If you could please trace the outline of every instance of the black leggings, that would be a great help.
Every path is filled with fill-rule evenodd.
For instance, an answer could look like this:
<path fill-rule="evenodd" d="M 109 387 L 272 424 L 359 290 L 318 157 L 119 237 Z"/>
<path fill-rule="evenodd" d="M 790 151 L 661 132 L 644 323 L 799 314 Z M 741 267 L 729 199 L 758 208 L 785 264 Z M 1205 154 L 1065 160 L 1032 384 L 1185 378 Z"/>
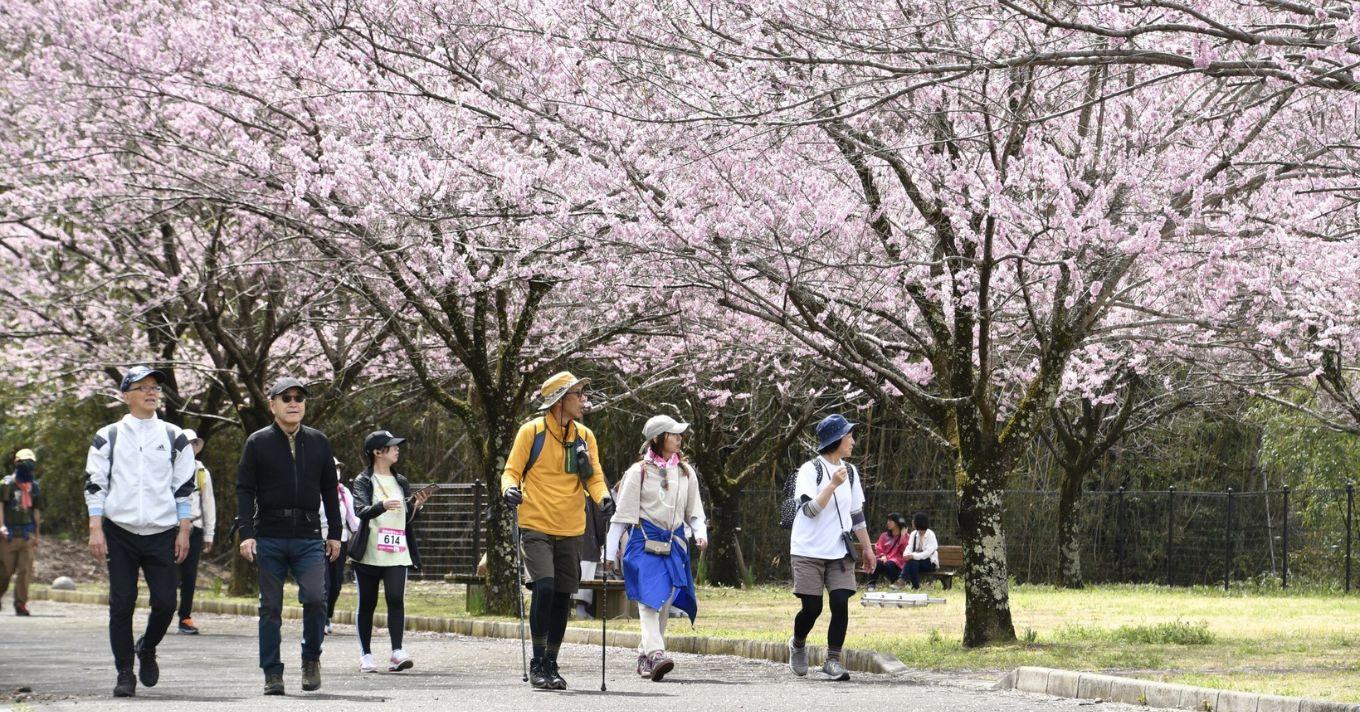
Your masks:
<path fill-rule="evenodd" d="M 340 590 L 343 584 L 343 575 L 348 556 L 348 541 L 342 541 L 339 555 L 334 562 L 327 562 L 327 610 L 326 616 L 328 624 L 333 617 L 336 603 L 340 594 Z"/>
<path fill-rule="evenodd" d="M 848 602 L 855 592 L 851 590 L 838 589 L 830 592 L 829 597 L 832 616 L 829 624 L 827 644 L 829 648 L 839 649 L 843 646 L 848 627 Z M 805 641 L 822 612 L 823 600 L 821 595 L 798 594 L 798 598 L 802 601 L 802 607 L 795 619 L 794 638 L 799 641 Z"/>
<path fill-rule="evenodd" d="M 544 578 L 533 582 L 529 615 L 529 619 L 532 636 L 535 640 L 535 657 L 543 657 L 546 647 L 561 643 L 564 637 L 570 612 L 572 592 L 559 592 L 555 590 L 555 580 L 551 578 Z M 546 644 L 544 650 L 539 650 L 540 641 Z"/>
<path fill-rule="evenodd" d="M 407 576 L 407 566 L 378 567 L 355 563 L 353 567 L 358 589 L 358 618 L 357 625 L 362 653 L 371 654 L 371 638 L 379 584 L 383 585 L 387 610 L 387 622 L 393 651 L 401 648 L 404 629 L 404 592 Z"/>

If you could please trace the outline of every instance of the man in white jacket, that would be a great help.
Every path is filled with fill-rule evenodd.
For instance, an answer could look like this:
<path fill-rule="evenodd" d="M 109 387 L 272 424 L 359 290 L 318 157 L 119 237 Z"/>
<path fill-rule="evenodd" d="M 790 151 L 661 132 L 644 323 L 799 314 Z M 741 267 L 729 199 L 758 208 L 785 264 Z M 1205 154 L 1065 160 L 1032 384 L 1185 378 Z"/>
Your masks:
<path fill-rule="evenodd" d="M 134 653 L 139 661 L 138 677 L 145 686 L 154 686 L 160 677 L 155 648 L 163 638 L 175 613 L 177 568 L 190 550 L 191 508 L 190 497 L 194 487 L 194 457 L 188 440 L 179 427 L 160 420 L 157 416 L 164 374 L 145 366 L 133 366 L 123 378 L 119 387 L 130 414 L 98 431 L 87 454 L 85 496 L 89 517 L 89 546 L 93 555 L 107 562 L 109 576 L 110 642 L 117 672 L 114 697 L 135 696 L 136 684 L 132 669 Z M 147 582 L 151 609 L 144 635 L 133 646 L 132 619 L 136 604 L 138 570 Z"/>

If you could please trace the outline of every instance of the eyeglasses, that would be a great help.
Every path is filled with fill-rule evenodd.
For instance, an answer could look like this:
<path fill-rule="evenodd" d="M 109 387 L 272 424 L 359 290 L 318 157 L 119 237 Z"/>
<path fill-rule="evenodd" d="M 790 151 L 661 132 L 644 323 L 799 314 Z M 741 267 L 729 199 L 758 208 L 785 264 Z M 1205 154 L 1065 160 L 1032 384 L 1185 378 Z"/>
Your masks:
<path fill-rule="evenodd" d="M 284 394 L 279 396 L 279 399 L 284 403 L 293 403 L 295 402 L 301 404 L 305 403 L 307 398 L 305 395 L 300 395 Z"/>
<path fill-rule="evenodd" d="M 127 389 L 130 392 L 138 392 L 150 394 L 162 392 L 162 387 L 158 385 L 150 385 L 146 386 L 142 386 Z"/>
<path fill-rule="evenodd" d="M 588 400 L 590 395 L 584 390 L 576 390 L 574 391 L 568 391 L 565 395 L 569 396 L 574 395 L 584 400 Z"/>

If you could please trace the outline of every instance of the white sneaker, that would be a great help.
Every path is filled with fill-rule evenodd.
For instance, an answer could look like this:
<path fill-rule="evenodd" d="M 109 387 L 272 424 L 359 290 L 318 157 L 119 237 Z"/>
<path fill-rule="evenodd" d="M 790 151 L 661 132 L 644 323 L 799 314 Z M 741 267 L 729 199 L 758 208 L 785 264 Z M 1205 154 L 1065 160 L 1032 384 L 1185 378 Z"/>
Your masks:
<path fill-rule="evenodd" d="M 359 667 L 361 672 L 369 673 L 376 672 L 377 666 L 372 654 L 370 652 L 365 654 L 361 654 Z"/>
<path fill-rule="evenodd" d="M 402 648 L 392 651 L 390 659 L 389 672 L 396 672 L 410 669 L 414 664 L 410 656 Z"/>
<path fill-rule="evenodd" d="M 324 634 L 328 635 L 332 634 L 333 630 L 332 624 L 329 622 L 327 622 L 324 629 Z"/>

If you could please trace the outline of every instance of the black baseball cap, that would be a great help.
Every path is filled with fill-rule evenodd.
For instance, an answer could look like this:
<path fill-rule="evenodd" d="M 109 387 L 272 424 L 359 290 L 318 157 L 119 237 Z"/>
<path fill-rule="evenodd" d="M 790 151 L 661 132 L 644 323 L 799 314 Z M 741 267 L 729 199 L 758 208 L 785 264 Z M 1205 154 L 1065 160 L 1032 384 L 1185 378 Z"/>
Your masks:
<path fill-rule="evenodd" d="M 137 365 L 130 368 L 124 375 L 120 384 L 120 392 L 127 392 L 133 384 L 148 377 L 154 378 L 158 384 L 163 384 L 166 379 L 165 375 L 161 372 L 144 365 Z"/>
<path fill-rule="evenodd" d="M 289 390 L 295 388 L 301 390 L 304 395 L 310 395 L 308 390 L 304 384 L 298 379 L 293 377 L 283 377 L 274 382 L 269 392 L 269 397 L 273 398 Z"/>
<path fill-rule="evenodd" d="M 364 451 L 369 452 L 395 445 L 399 445 L 405 442 L 405 438 L 396 437 L 388 431 L 384 430 L 380 430 L 369 434 L 366 438 L 364 444 Z"/>

